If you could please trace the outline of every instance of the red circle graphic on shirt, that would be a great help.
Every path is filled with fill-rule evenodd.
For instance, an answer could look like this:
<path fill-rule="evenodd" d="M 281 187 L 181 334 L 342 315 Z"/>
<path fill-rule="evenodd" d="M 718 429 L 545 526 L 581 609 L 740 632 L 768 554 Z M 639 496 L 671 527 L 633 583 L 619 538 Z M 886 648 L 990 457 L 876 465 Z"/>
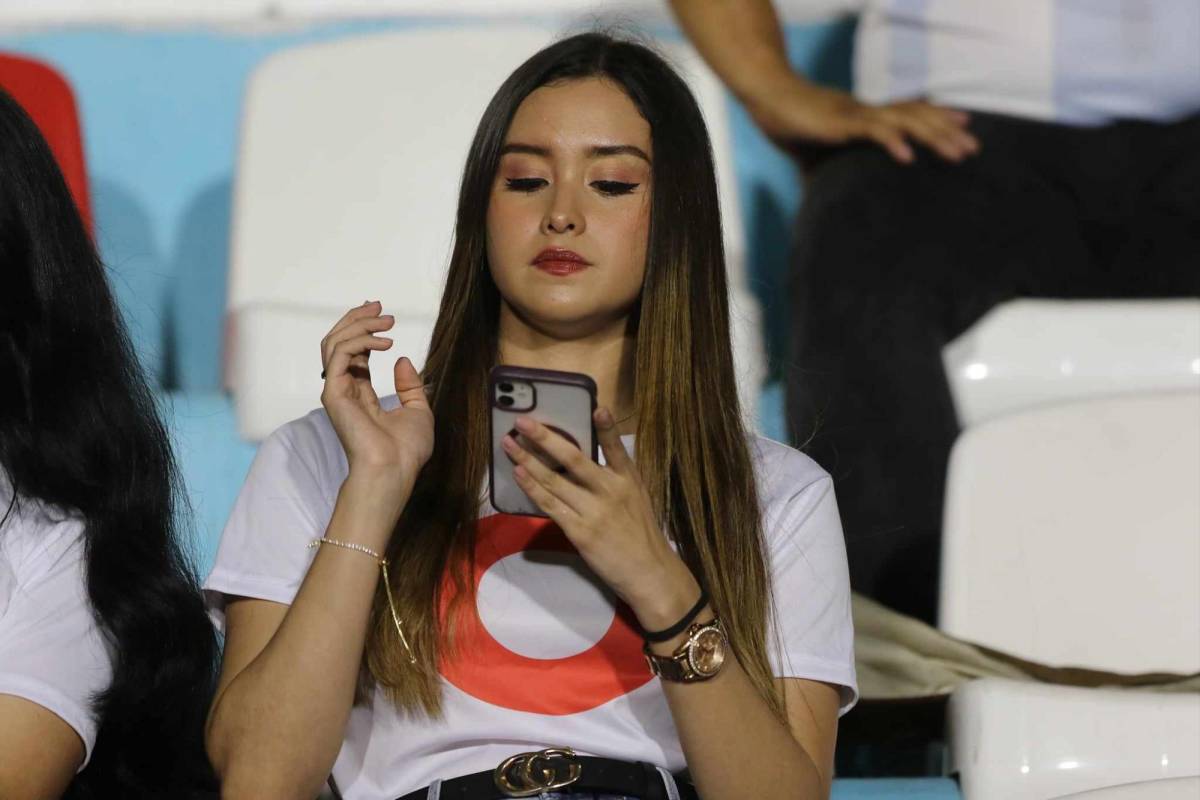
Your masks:
<path fill-rule="evenodd" d="M 487 630 L 473 601 L 461 604 L 454 628 L 455 646 L 453 654 L 441 660 L 440 672 L 447 681 L 468 694 L 490 704 L 515 710 L 550 715 L 565 715 L 591 710 L 646 684 L 652 677 L 642 653 L 642 642 L 630 609 L 621 602 L 606 633 L 587 650 L 562 658 L 539 659 L 520 654 L 504 646 Z M 541 551 L 576 554 L 574 547 L 554 522 L 543 518 L 498 514 L 480 519 L 477 528 L 473 582 L 476 592 L 485 573 L 498 561 L 515 553 Z M 444 584 L 440 611 L 443 622 L 447 619 L 454 590 L 449 580 Z"/>

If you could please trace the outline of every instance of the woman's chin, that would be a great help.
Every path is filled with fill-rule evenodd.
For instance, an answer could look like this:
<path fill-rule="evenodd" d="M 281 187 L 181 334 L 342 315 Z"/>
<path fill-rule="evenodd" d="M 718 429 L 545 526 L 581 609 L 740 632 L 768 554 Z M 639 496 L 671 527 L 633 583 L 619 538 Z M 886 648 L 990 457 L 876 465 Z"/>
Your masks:
<path fill-rule="evenodd" d="M 578 339 L 597 335 L 609 331 L 623 331 L 629 308 L 617 309 L 610 307 L 598 307 L 595 303 L 577 302 L 540 304 L 518 310 L 516 316 L 522 323 L 544 335 L 561 339 Z"/>

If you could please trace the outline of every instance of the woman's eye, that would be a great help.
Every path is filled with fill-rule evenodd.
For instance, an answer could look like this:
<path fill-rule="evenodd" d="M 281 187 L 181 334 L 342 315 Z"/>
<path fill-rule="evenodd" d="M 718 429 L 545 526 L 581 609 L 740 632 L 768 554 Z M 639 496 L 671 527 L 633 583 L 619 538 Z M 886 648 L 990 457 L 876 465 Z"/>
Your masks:
<path fill-rule="evenodd" d="M 615 181 L 611 181 L 597 180 L 590 184 L 604 195 L 620 195 L 630 193 L 641 184 Z"/>
<path fill-rule="evenodd" d="M 506 188 L 511 191 L 526 192 L 526 193 L 535 191 L 548 183 L 545 179 L 537 178 L 510 178 L 505 180 Z"/>

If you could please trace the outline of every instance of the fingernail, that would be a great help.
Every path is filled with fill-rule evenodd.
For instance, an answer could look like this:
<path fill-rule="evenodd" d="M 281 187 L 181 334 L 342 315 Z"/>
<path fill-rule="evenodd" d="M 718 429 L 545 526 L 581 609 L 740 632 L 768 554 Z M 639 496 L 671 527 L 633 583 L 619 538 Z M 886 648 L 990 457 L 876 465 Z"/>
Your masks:
<path fill-rule="evenodd" d="M 599 416 L 600 418 L 600 423 L 606 427 L 608 427 L 614 424 L 614 418 L 610 411 L 606 408 L 601 408 Z"/>
<path fill-rule="evenodd" d="M 533 421 L 526 417 L 518 417 L 515 422 L 515 427 L 524 432 L 532 431 L 534 425 Z"/>

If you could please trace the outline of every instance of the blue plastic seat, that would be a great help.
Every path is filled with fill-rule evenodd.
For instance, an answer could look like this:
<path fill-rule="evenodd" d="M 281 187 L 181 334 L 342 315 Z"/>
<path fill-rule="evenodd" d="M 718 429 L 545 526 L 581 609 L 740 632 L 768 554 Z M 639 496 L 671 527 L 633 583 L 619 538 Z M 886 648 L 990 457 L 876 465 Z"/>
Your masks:
<path fill-rule="evenodd" d="M 949 778 L 887 778 L 885 779 L 838 779 L 833 782 L 831 796 L 831 800 L 961 800 L 962 796 L 956 782 Z"/>
<path fill-rule="evenodd" d="M 190 509 L 181 509 L 181 528 L 190 534 L 192 555 L 200 575 L 205 576 L 211 567 L 225 522 L 247 473 L 257 448 L 238 437 L 232 403 L 224 393 L 164 393 L 159 395 L 160 408 L 171 437 Z"/>

